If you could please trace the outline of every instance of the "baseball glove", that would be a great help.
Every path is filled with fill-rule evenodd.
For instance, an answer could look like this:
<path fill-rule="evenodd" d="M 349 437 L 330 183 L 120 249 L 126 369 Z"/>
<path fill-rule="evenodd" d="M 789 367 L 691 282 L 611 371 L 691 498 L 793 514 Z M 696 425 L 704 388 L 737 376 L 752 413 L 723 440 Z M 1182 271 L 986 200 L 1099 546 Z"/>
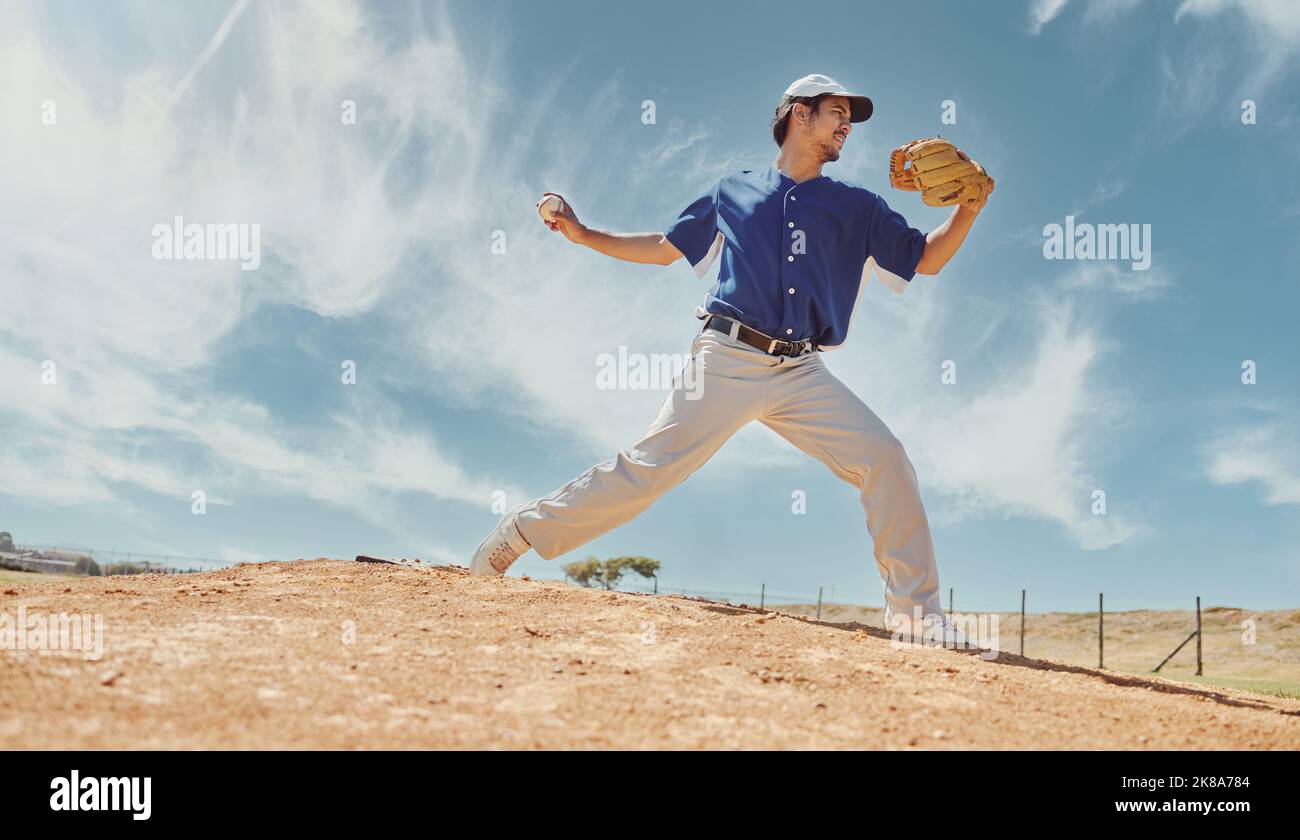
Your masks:
<path fill-rule="evenodd" d="M 935 137 L 916 140 L 895 149 L 890 156 L 890 184 L 897 189 L 922 192 L 922 201 L 929 206 L 946 206 L 961 203 L 977 203 L 993 191 L 994 181 L 983 168 L 946 140 Z"/>

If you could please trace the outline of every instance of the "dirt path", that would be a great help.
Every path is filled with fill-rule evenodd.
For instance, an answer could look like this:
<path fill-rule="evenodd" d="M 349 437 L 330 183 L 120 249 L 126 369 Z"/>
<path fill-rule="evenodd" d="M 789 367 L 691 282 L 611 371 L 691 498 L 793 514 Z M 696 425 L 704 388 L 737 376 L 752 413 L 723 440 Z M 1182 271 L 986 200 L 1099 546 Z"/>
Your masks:
<path fill-rule="evenodd" d="M 0 748 L 875 748 L 1300 749 L 1300 702 L 1180 685 L 1005 655 L 989 662 L 973 652 L 893 648 L 883 630 L 837 625 L 674 597 L 609 593 L 520 578 L 480 579 L 456 569 L 419 569 L 319 560 L 248 565 L 200 575 L 49 579 L 2 585 L 0 615 L 103 614 L 103 659 L 23 651 L 0 651 Z"/>

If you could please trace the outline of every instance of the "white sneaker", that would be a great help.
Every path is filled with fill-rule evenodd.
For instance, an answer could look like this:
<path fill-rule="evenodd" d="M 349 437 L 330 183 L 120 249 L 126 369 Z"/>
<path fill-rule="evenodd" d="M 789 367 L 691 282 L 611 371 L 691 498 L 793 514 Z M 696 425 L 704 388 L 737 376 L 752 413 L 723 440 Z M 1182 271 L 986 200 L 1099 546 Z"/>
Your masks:
<path fill-rule="evenodd" d="M 490 535 L 478 547 L 469 566 L 472 575 L 501 576 L 523 554 L 529 550 L 530 546 L 517 527 L 517 515 L 519 507 L 504 516 Z"/>
<path fill-rule="evenodd" d="M 887 607 L 884 618 L 884 628 L 894 635 L 894 641 L 902 644 L 923 645 L 929 647 L 942 647 L 952 649 L 963 649 L 967 647 L 967 640 L 961 631 L 946 614 L 942 612 L 927 614 L 921 622 L 916 622 L 914 617 L 893 612 Z"/>

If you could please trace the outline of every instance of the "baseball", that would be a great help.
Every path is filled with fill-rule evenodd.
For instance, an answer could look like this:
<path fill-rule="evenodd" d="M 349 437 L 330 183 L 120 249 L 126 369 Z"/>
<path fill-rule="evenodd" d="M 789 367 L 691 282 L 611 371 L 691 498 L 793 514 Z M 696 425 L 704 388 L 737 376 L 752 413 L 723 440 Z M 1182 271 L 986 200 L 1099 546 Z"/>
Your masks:
<path fill-rule="evenodd" d="M 537 206 L 539 214 L 543 221 L 551 222 L 563 211 L 564 203 L 562 199 L 554 195 L 548 195 L 541 200 Z"/>

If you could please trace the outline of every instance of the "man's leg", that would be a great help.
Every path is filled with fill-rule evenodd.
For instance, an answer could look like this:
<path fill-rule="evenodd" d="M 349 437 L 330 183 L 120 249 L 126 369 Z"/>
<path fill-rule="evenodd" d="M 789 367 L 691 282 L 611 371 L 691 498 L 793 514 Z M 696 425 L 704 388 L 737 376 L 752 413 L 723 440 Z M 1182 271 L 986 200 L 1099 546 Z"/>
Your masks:
<path fill-rule="evenodd" d="M 550 559 L 574 549 L 634 518 L 662 495 L 703 465 L 733 433 L 758 416 L 764 399 L 765 371 L 771 364 L 765 355 L 736 344 L 710 330 L 696 337 L 687 369 L 678 377 L 654 424 L 639 442 L 585 472 L 557 490 L 519 509 L 516 525 L 524 538 L 543 558 Z"/>
<path fill-rule="evenodd" d="M 858 488 L 873 542 L 877 565 L 885 585 L 886 606 L 890 611 L 912 616 L 914 607 L 920 607 L 923 615 L 942 614 L 939 579 L 931 536 L 915 472 L 902 446 L 879 417 L 828 370 L 818 356 L 786 362 L 790 367 L 772 378 L 769 407 L 760 420 L 803 451 L 822 461 L 838 476 Z"/>

